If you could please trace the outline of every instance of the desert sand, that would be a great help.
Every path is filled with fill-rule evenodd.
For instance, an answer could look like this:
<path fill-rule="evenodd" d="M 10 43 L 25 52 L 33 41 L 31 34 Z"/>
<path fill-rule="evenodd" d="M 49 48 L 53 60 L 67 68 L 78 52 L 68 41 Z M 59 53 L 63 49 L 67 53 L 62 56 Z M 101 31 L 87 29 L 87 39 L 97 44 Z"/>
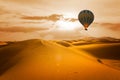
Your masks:
<path fill-rule="evenodd" d="M 84 47 L 85 46 L 82 46 L 83 48 L 79 48 L 79 50 L 76 49 L 76 47 L 72 48 L 65 47 L 60 45 L 55 42 L 51 41 L 37 40 L 28 40 L 26 41 L 16 42 L 5 46 L 0 48 L 0 80 L 120 80 L 120 71 L 116 69 L 109 67 L 97 61 L 97 57 L 93 56 L 90 55 L 90 52 L 86 51 L 83 50 Z"/>

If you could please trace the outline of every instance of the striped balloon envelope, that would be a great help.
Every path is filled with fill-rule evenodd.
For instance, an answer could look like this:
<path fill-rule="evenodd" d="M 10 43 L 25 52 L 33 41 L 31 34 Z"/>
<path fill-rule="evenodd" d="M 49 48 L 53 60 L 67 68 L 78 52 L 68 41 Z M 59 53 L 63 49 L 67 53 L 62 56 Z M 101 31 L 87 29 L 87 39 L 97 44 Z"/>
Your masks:
<path fill-rule="evenodd" d="M 85 30 L 87 30 L 87 29 L 92 22 L 93 22 L 94 18 L 94 14 L 89 10 L 83 10 L 79 13 L 78 18 L 79 20 L 82 25 L 84 26 Z"/>

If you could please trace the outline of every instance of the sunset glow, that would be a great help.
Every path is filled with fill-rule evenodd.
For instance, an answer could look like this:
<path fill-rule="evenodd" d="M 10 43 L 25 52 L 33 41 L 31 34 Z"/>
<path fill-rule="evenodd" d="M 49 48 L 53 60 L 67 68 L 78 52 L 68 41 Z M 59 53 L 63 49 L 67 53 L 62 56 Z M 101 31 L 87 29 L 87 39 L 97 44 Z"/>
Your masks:
<path fill-rule="evenodd" d="M 63 20 L 59 20 L 57 23 L 58 29 L 60 30 L 64 30 L 62 31 L 67 30 L 73 30 L 77 28 L 78 26 L 78 24 L 74 22 L 65 21 Z"/>
<path fill-rule="evenodd" d="M 88 34 L 90 34 L 90 37 L 101 37 L 106 36 L 111 37 L 120 38 L 120 27 L 117 26 L 120 26 L 120 10 L 118 9 L 120 6 L 120 0 L 98 0 L 100 1 L 92 0 L 70 0 L 72 1 L 66 0 L 55 0 L 51 1 L 47 0 L 0 0 L 0 7 L 1 5 L 0 12 L 0 18 L 1 16 L 0 23 L 0 34 L 1 32 L 0 38 L 1 36 L 0 40 L 17 40 L 36 39 L 43 39 L 47 36 L 50 35 L 54 38 L 51 39 L 63 39 L 63 40 L 67 38 L 67 39 L 71 39 L 71 37 L 78 39 L 80 35 L 84 37 L 81 31 L 81 30 L 85 30 L 84 29 L 80 22 L 79 24 L 78 18 L 78 15 L 80 11 L 85 9 L 89 10 L 93 12 L 95 16 L 94 22 L 87 28 L 89 29 Z M 9 35 L 9 37 L 7 36 L 3 36 L 5 35 Z M 68 34 L 66 35 L 62 36 L 64 35 L 62 34 Z M 33 35 L 35 36 L 31 36 L 31 34 Z M 60 37 L 58 38 L 55 37 Z"/>

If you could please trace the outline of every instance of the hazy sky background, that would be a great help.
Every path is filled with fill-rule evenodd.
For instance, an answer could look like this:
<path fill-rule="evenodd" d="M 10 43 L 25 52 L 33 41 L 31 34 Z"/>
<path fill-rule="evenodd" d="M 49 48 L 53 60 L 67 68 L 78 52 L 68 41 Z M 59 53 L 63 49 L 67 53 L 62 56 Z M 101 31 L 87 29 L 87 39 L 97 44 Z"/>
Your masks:
<path fill-rule="evenodd" d="M 61 39 L 59 40 L 66 39 L 78 39 L 82 37 L 88 36 L 97 37 L 111 37 L 120 38 L 120 0 L 0 0 L 0 40 L 21 40 L 37 38 L 42 39 L 53 39 L 51 40 L 57 39 Z M 94 23 L 91 25 L 90 26 L 88 32 L 84 31 L 84 29 L 77 19 L 79 12 L 84 9 L 88 9 L 92 11 L 94 13 L 95 17 Z"/>

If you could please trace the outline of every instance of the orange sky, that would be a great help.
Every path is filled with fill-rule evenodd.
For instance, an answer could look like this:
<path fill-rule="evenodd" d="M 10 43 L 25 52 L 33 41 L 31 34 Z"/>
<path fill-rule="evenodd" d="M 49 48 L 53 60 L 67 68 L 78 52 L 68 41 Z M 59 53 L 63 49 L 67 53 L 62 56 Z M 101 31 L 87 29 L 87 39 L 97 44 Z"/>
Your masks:
<path fill-rule="evenodd" d="M 78 39 L 81 37 L 88 36 L 99 37 L 103 37 L 103 36 L 120 38 L 120 32 L 119 34 L 120 28 L 120 8 L 120 0 L 74 0 L 0 0 L 0 33 L 1 33 L 0 37 L 2 37 L 0 40 L 20 40 L 36 38 L 49 39 Z M 91 25 L 90 26 L 89 31 L 87 32 L 84 31 L 82 25 L 78 22 L 77 17 L 79 12 L 84 9 L 88 9 L 92 11 L 94 13 L 95 17 L 94 23 Z"/>

